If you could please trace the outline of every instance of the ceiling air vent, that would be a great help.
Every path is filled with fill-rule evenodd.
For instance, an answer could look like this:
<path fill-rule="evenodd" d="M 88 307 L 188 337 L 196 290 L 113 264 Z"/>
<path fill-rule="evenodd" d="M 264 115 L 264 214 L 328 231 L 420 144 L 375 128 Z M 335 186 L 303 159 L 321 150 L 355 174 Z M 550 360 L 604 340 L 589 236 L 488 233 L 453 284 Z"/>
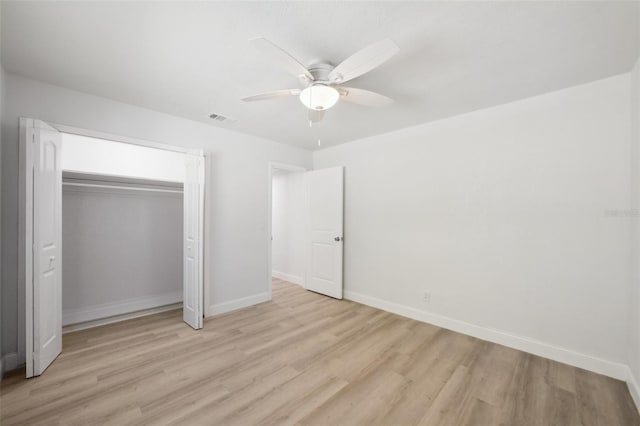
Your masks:
<path fill-rule="evenodd" d="M 224 116 L 220 114 L 214 113 L 212 113 L 209 117 L 215 121 L 218 122 L 222 123 L 223 122 L 229 123 L 233 123 L 238 120 L 228 117 Z"/>

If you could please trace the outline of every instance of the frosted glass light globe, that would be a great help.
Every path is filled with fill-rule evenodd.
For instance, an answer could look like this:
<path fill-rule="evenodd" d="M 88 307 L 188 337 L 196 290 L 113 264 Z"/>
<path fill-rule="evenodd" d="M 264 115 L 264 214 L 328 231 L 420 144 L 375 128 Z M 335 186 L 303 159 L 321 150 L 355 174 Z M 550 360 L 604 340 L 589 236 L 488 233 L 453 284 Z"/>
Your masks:
<path fill-rule="evenodd" d="M 308 108 L 312 110 L 325 110 L 330 108 L 336 104 L 339 99 L 339 94 L 337 90 L 324 84 L 318 83 L 305 88 L 301 93 L 299 97 L 301 102 Z"/>

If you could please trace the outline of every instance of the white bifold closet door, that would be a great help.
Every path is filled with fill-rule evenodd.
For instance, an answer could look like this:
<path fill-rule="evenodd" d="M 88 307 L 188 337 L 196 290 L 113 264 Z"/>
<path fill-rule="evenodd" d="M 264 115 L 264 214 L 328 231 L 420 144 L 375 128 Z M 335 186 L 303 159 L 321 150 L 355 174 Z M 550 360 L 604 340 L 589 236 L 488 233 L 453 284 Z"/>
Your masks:
<path fill-rule="evenodd" d="M 203 234 L 204 188 L 204 158 L 198 155 L 186 154 L 185 163 L 186 170 L 184 186 L 184 240 L 183 269 L 184 273 L 183 286 L 183 320 L 193 328 L 198 329 L 203 328 L 203 299 L 202 295 L 203 287 L 203 246 L 201 238 Z"/>
<path fill-rule="evenodd" d="M 27 377 L 41 375 L 62 351 L 62 292 L 61 269 L 61 220 L 62 172 L 61 157 L 62 139 L 60 133 L 42 121 L 32 119 L 31 126 L 27 129 L 28 139 L 30 134 L 33 163 L 32 186 L 34 195 L 32 224 L 33 228 L 33 284 L 32 288 L 33 312 L 33 334 L 31 342 L 33 347 L 31 360 L 27 359 Z"/>
<path fill-rule="evenodd" d="M 305 173 L 307 188 L 309 213 L 307 258 L 305 288 L 309 290 L 339 299 L 343 298 L 343 167 L 334 167 Z"/>

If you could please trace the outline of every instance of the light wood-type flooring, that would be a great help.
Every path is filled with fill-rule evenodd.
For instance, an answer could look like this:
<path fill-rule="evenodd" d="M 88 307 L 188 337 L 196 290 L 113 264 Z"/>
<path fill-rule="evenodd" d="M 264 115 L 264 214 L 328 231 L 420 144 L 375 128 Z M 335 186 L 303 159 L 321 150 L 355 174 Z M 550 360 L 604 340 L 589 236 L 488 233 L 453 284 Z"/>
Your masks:
<path fill-rule="evenodd" d="M 205 329 L 196 332 L 183 323 L 178 310 L 64 335 L 63 353 L 41 377 L 25 380 L 23 370 L 11 374 L 1 383 L 0 416 L 2 426 L 39 424 L 116 425 L 143 424 L 217 425 L 419 425 L 640 425 L 640 417 L 623 382 L 354 303 L 321 296 L 289 283 L 274 280 L 273 301 L 205 320 Z"/>

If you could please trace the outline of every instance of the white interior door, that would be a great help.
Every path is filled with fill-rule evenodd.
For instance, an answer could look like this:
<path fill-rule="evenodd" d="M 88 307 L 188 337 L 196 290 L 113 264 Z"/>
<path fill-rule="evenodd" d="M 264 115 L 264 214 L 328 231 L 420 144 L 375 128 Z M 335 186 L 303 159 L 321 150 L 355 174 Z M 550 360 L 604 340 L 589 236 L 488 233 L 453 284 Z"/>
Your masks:
<path fill-rule="evenodd" d="M 343 297 L 343 166 L 313 171 L 305 173 L 309 201 L 308 205 L 309 209 L 307 260 L 305 286 L 309 290 L 340 299 Z"/>
<path fill-rule="evenodd" d="M 62 142 L 60 133 L 45 123 L 37 120 L 29 120 L 31 125 L 27 132 L 31 140 L 31 154 L 33 171 L 32 178 L 32 236 L 33 240 L 32 283 L 32 315 L 33 321 L 32 336 L 28 336 L 29 346 L 32 350 L 32 362 L 27 358 L 27 373 L 36 376 L 41 375 L 62 351 L 62 300 L 61 265 L 61 229 L 62 173 L 61 156 Z"/>
<path fill-rule="evenodd" d="M 184 221 L 183 302 L 183 318 L 185 322 L 195 329 L 203 328 L 203 243 L 202 239 L 203 231 L 204 197 L 204 157 L 198 155 L 186 154 L 185 166 L 186 170 L 184 188 Z"/>

